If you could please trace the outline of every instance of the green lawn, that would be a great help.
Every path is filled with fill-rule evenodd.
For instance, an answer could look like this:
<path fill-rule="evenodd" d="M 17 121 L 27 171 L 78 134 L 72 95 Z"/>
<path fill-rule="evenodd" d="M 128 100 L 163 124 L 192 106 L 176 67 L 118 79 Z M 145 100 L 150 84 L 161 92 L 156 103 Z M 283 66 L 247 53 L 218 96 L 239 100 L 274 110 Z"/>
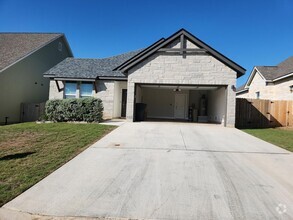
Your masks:
<path fill-rule="evenodd" d="M 292 152 L 293 152 L 293 129 L 273 128 L 269 128 L 267 129 L 243 129 L 243 131 L 254 136 L 259 138 L 263 140 L 276 145 L 280 147 L 288 150 Z"/>
<path fill-rule="evenodd" d="M 44 124 L 26 123 L 4 126 L 0 126 L 0 207 L 5 203 L 12 199 L 48 175 L 81 152 L 93 143 L 115 128 L 114 126 L 109 126 L 97 124 L 80 124 L 58 123 Z"/>

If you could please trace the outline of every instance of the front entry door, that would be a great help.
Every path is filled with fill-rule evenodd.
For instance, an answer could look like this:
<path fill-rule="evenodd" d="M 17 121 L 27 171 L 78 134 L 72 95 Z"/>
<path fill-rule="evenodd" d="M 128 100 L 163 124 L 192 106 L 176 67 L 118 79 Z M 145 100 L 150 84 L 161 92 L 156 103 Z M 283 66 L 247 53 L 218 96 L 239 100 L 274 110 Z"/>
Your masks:
<path fill-rule="evenodd" d="M 186 100 L 187 102 L 186 98 L 187 98 L 186 94 L 175 94 L 175 102 L 174 117 L 177 119 L 185 119 L 186 105 Z"/>
<path fill-rule="evenodd" d="M 122 89 L 122 95 L 121 110 L 121 117 L 126 117 L 126 111 L 127 97 L 127 89 Z"/>

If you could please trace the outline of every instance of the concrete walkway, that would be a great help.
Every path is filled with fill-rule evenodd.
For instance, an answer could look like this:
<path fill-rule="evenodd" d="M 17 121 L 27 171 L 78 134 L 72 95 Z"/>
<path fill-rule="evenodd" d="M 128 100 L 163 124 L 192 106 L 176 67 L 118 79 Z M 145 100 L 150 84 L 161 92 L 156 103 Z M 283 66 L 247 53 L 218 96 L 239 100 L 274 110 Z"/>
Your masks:
<path fill-rule="evenodd" d="M 222 220 L 231 219 L 293 219 L 292 207 L 293 203 L 293 160 L 292 153 L 260 140 L 233 128 L 224 128 L 218 125 L 205 125 L 182 123 L 156 122 L 143 122 L 139 123 L 125 123 L 108 135 L 46 178 L 18 197 L 5 205 L 0 211 L 0 219 L 4 219 L 16 213 L 31 213 L 35 215 L 82 217 L 95 217 L 113 219 L 127 218 L 136 219 L 218 219 Z"/>
<path fill-rule="evenodd" d="M 126 124 L 126 119 L 109 119 L 111 120 L 107 120 L 100 123 L 100 124 L 107 125 L 120 126 L 124 124 L 125 122 Z"/>

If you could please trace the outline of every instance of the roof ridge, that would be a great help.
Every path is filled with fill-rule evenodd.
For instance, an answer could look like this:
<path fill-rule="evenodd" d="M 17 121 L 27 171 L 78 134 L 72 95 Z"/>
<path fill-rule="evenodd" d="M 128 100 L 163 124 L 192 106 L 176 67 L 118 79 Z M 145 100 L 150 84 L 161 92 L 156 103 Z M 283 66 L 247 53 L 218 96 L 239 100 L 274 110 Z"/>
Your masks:
<path fill-rule="evenodd" d="M 132 53 L 133 53 L 146 49 L 144 48 L 140 48 L 142 49 L 133 50 L 126 52 L 115 55 L 109 57 L 99 58 L 100 59 L 106 59 L 115 57 L 127 54 Z"/>
<path fill-rule="evenodd" d="M 123 55 L 131 53 L 134 53 L 144 49 L 145 48 L 141 48 L 141 49 L 134 50 L 127 52 L 112 56 L 108 57 L 100 58 L 82 58 L 68 57 L 65 59 L 71 58 L 69 59 L 82 60 L 102 60 L 109 59 Z"/>
<path fill-rule="evenodd" d="M 290 63 L 290 65 L 293 60 L 293 56 L 289 56 L 289 57 L 282 61 L 283 62 L 278 63 L 278 65 L 276 66 L 282 67 L 286 66 L 288 63 L 289 61 Z"/>

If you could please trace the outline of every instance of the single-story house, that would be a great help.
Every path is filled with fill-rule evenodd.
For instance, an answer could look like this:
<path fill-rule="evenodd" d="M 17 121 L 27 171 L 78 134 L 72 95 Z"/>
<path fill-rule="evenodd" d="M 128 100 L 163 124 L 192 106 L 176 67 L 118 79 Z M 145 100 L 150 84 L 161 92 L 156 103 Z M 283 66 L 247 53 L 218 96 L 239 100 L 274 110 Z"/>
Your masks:
<path fill-rule="evenodd" d="M 293 57 L 290 57 L 285 60 L 276 66 L 255 66 L 251 72 L 249 77 L 246 83 L 238 88 L 236 92 L 237 99 L 238 98 L 266 99 L 271 100 L 293 100 Z"/>
<path fill-rule="evenodd" d="M 48 100 L 49 94 L 49 80 L 43 77 L 43 73 L 45 72 L 67 57 L 72 57 L 72 53 L 65 37 L 63 34 L 49 33 L 0 33 L 0 115 L 0 124 L 21 122 L 24 117 L 24 113 L 21 109 L 21 103 L 40 103 Z"/>
<path fill-rule="evenodd" d="M 245 69 L 182 28 L 167 38 L 162 38 L 146 48 L 112 57 L 100 59 L 85 59 L 67 58 L 45 73 L 45 77 L 50 79 L 50 90 L 49 99 L 61 99 L 75 97 L 85 97 L 92 96 L 102 99 L 104 106 L 104 118 L 126 117 L 130 121 L 135 121 L 138 114 L 142 115 L 138 110 L 144 109 L 144 116 L 148 119 L 172 119 L 186 120 L 191 119 L 196 121 L 220 123 L 226 126 L 234 126 L 235 120 L 235 89 L 236 79 L 245 73 Z"/>

